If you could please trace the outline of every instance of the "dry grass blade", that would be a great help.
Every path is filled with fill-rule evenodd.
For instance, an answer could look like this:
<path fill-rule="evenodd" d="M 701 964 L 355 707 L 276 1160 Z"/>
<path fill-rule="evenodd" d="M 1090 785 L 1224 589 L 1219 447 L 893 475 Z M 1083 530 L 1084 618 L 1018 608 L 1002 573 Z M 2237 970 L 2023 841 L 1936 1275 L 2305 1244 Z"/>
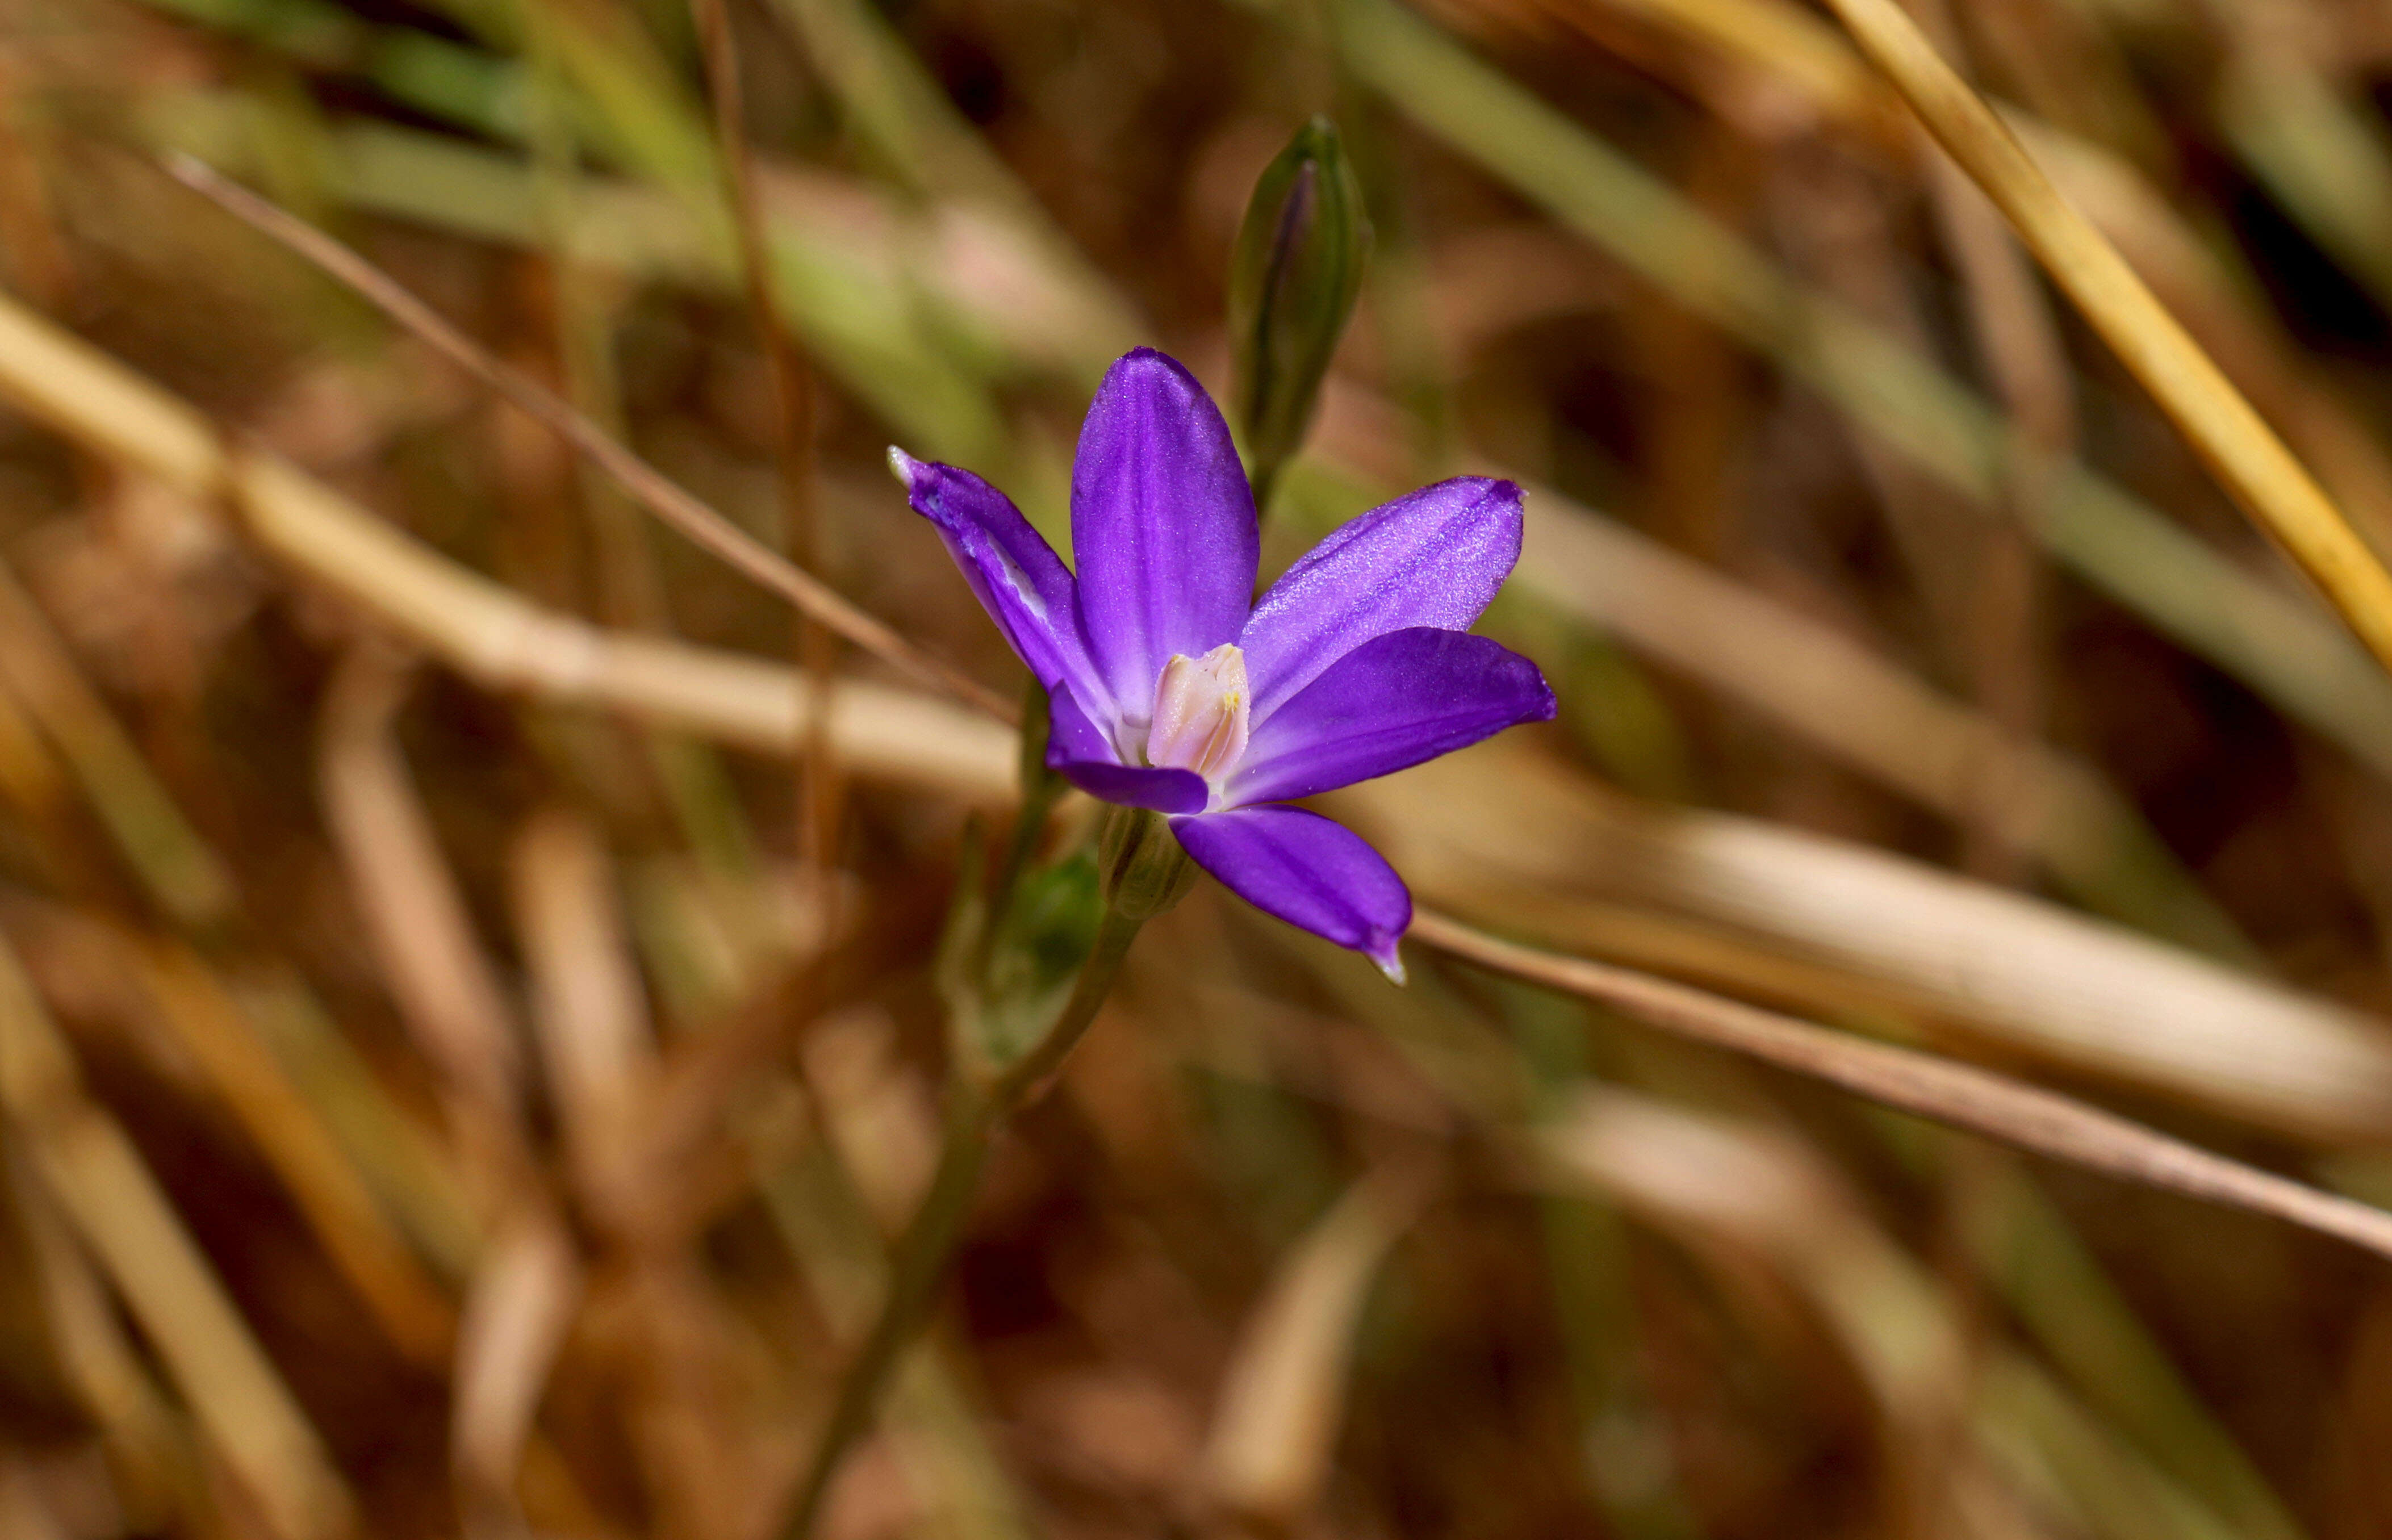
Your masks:
<path fill-rule="evenodd" d="M 2392 1259 L 2392 1213 L 2325 1193 L 2197 1148 L 2063 1095 L 1950 1060 L 1850 1036 L 1644 974 L 1504 942 L 1436 912 L 1418 913 L 1411 934 L 1424 943 L 1488 969 L 1605 1003 L 1681 1036 L 1826 1081 L 1889 1106 L 1981 1134 L 2037 1155 L 2125 1180 L 2270 1215 Z"/>
<path fill-rule="evenodd" d="M 1377 1176 L 1356 1185 L 1293 1247 L 1250 1320 L 1226 1374 L 1203 1460 L 1204 1493 L 1233 1514 L 1275 1531 L 1301 1521 L 1325 1489 L 1341 1417 L 1355 1328 L 1380 1265 L 1416 1211 L 1422 1197 L 1414 1182 Z"/>
<path fill-rule="evenodd" d="M 1768 0 L 1610 0 L 1607 8 L 1643 19 L 1795 90 L 1807 107 L 1839 125 L 1873 137 L 1891 137 L 1902 122 L 1900 107 L 1831 24 L 1802 6 Z M 1560 22 L 1592 32 L 1594 8 L 1580 0 L 1543 0 L 1546 9 Z"/>
<path fill-rule="evenodd" d="M 770 248 L 756 166 L 746 136 L 740 55 L 727 0 L 690 0 L 712 99 L 717 141 L 749 317 L 765 357 L 772 404 L 772 433 L 786 542 L 792 563 L 803 571 L 816 564 L 819 548 L 814 457 L 815 414 L 812 377 L 774 300 Z M 801 859 L 821 865 L 830 854 L 838 803 L 828 738 L 818 720 L 805 741 L 800 760 Z M 828 635 L 812 615 L 800 615 L 797 646 L 799 659 L 817 692 L 828 689 L 835 659 Z"/>
<path fill-rule="evenodd" d="M 0 295 L 0 396 L 106 459 L 198 496 L 221 498 L 244 516 L 250 536 L 280 561 L 337 591 L 487 689 L 533 692 L 561 704 L 592 704 L 769 753 L 788 753 L 801 740 L 820 704 L 786 669 L 765 661 L 673 641 L 607 631 L 539 606 L 439 555 L 288 462 L 265 453 L 230 454 L 202 413 Z M 1013 735 L 985 717 L 912 692 L 843 681 L 829 702 L 827 728 L 841 761 L 860 774 L 902 781 L 982 802 L 1004 802 L 1013 795 Z"/>
<path fill-rule="evenodd" d="M 69 1388 L 98 1430 L 124 1473 L 124 1498 L 129 1519 L 139 1527 L 163 1529 L 166 1509 L 189 1501 L 193 1461 L 188 1427 L 177 1416 L 134 1341 L 95 1266 L 20 1149 L 10 1151 L 4 1160 L 9 1207 L 27 1236 L 29 1259 L 52 1348 Z"/>
<path fill-rule="evenodd" d="M 122 1126 L 85 1096 L 70 1051 L 12 952 L 0 943 L 0 1103 L 39 1176 L 93 1252 L 217 1450 L 258 1505 L 280 1540 L 330 1540 L 351 1530 L 354 1505 L 320 1443 Z"/>
<path fill-rule="evenodd" d="M 1008 722 L 1018 715 L 1011 704 L 920 649 L 760 543 L 668 478 L 570 405 L 494 356 L 358 254 L 189 157 L 176 157 L 168 168 L 176 178 L 344 284 L 430 346 L 567 441 L 642 505 L 698 546 L 838 634 L 920 681 Z"/>
<path fill-rule="evenodd" d="M 512 861 L 516 920 L 533 990 L 532 1018 L 548 1081 L 582 1190 L 594 1211 L 610 1219 L 619 1218 L 636 1175 L 630 1166 L 634 1125 L 655 1076 L 656 1044 L 640 980 L 634 971 L 618 904 L 611 864 L 596 833 L 571 814 L 553 809 L 536 814 L 516 843 Z"/>
<path fill-rule="evenodd" d="M 2034 857 L 2087 906 L 2197 949 L 2230 954 L 2242 951 L 2230 926 L 2188 881 L 2175 891 L 2148 893 L 2134 873 L 2164 856 L 2127 803 L 2086 764 L 1970 710 L 1866 646 L 1598 514 L 1539 487 L 1529 498 L 1517 589 L 1620 637 L 1632 647 L 1707 683 L 1907 797 L 1960 822 L 1990 806 L 1993 830 L 2009 849 Z"/>
<path fill-rule="evenodd" d="M 460 1328 L 450 1428 L 452 1467 L 466 1508 L 507 1519 L 520 1519 L 514 1492 L 542 1389 L 567 1332 L 581 1288 L 580 1266 L 568 1236 L 555 1216 L 534 1204 L 500 1225 L 474 1279 Z"/>
<path fill-rule="evenodd" d="M 2240 502 L 2279 540 L 2318 584 L 2380 661 L 2392 669 L 2392 573 L 2388 573 L 2291 452 L 2095 228 L 2062 197 L 2000 119 L 1941 58 L 1895 0 L 1829 0 L 1833 8 L 1945 148 L 2011 221 L 2025 242 Z"/>
<path fill-rule="evenodd" d="M 178 1041 L 202 1067 L 317 1233 L 326 1252 L 369 1308 L 395 1347 L 418 1365 L 446 1365 L 455 1326 L 453 1311 L 385 1214 L 318 1109 L 285 1071 L 220 979 L 187 947 L 161 942 L 137 957 L 145 986 Z"/>
<path fill-rule="evenodd" d="M 318 778 L 326 815 L 383 975 L 419 1047 L 457 1090 L 495 1114 L 515 1106 L 521 1072 L 506 997 L 474 935 L 463 899 L 401 757 L 390 726 L 404 695 L 408 669 L 383 648 L 370 643 L 353 652 L 334 679 L 322 720 Z"/>
<path fill-rule="evenodd" d="M 236 903 L 233 879 L 223 862 L 200 840 L 114 717 L 83 676 L 37 606 L 4 565 L 0 565 L 0 680 L 56 746 L 129 864 L 161 907 L 181 925 L 204 931 L 223 925 Z"/>
<path fill-rule="evenodd" d="M 2038 733 L 2044 708 L 2042 573 L 2032 532 L 2044 523 L 2052 487 L 2052 467 L 2075 452 L 2075 394 L 2062 338 L 2032 264 L 1992 205 L 1948 158 L 1929 152 L 1930 183 L 1945 249 L 1961 277 L 1975 350 L 2016 430 L 2003 466 L 2002 491 L 2012 523 L 1979 532 L 1973 553 L 1977 570 L 1956 630 L 1967 640 L 1976 691 L 1993 720 L 2025 737 Z M 2013 883 L 2022 874 L 1997 831 L 2010 791 L 1996 785 L 1981 797 L 1966 865 L 1978 874 Z M 1956 34 L 1943 0 L 1922 0 L 1921 18 L 1935 28 L 1939 43 Z"/>
<path fill-rule="evenodd" d="M 1560 945 L 1771 1000 L 1805 1015 L 1865 1008 L 1936 1025 L 2048 1064 L 2148 1088 L 2305 1138 L 2373 1145 L 2392 1127 L 2392 1053 L 2380 1020 L 2038 901 L 1853 844 L 1739 817 L 1642 808 L 1537 755 L 1498 744 L 1337 795 L 1430 906 L 1542 929 Z M 1648 931 L 1670 928 L 1747 954 L 1725 968 L 1693 966 L 1631 936 L 1624 946 L 1596 933 L 1606 908 Z M 1748 970 L 1754 953 L 1774 966 Z"/>

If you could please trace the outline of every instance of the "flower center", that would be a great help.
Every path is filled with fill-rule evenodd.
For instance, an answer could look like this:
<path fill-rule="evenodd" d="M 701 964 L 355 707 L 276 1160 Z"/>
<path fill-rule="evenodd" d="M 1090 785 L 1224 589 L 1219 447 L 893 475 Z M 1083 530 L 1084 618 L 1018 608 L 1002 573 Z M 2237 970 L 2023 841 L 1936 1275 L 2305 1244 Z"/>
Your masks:
<path fill-rule="evenodd" d="M 1146 743 L 1146 761 L 1154 767 L 1185 769 L 1214 781 L 1236 764 L 1248 744 L 1250 690 L 1242 649 L 1226 642 L 1197 660 L 1176 654 L 1165 665 L 1158 682 L 1152 718 Z"/>

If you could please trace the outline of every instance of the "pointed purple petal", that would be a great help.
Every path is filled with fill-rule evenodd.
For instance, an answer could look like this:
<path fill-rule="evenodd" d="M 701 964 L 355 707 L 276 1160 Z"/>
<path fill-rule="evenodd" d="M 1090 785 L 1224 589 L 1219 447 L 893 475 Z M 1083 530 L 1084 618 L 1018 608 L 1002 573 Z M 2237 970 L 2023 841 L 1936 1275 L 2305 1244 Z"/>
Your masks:
<path fill-rule="evenodd" d="M 1258 559 L 1258 529 L 1250 490 L 1226 424 L 1201 385 L 1179 363 L 1152 349 L 1139 347 L 1114 363 L 1092 403 L 1080 438 L 1073 473 L 1072 517 L 1081 615 L 1092 655 L 1124 716 L 1146 718 L 1162 668 L 1175 653 L 1195 657 L 1237 638 L 1250 608 Z"/>
<path fill-rule="evenodd" d="M 1050 753 L 1049 767 L 1077 788 L 1103 801 L 1175 815 L 1200 813 L 1209 800 L 1209 789 L 1202 778 L 1184 770 L 1124 766 L 1099 761 L 1059 760 Z"/>
<path fill-rule="evenodd" d="M 1103 728 L 1086 711 L 1068 686 L 1049 691 L 1049 732 L 1047 757 L 1050 766 L 1067 760 L 1119 763 L 1121 757 L 1116 744 Z"/>
<path fill-rule="evenodd" d="M 1408 889 L 1387 862 L 1359 836 L 1327 818 L 1295 808 L 1268 805 L 1172 820 L 1172 830 L 1195 861 L 1255 907 L 1338 944 L 1365 953 L 1393 977 L 1401 977 L 1397 945 L 1411 919 L 1411 901 Z"/>
<path fill-rule="evenodd" d="M 1240 638 L 1254 692 L 1252 710 L 1257 725 L 1328 666 L 1364 642 L 1391 631 L 1412 628 L 1466 630 L 1485 609 L 1518 559 L 1522 536 L 1521 490 L 1511 482 L 1464 476 L 1436 484 L 1362 514 L 1330 536 L 1286 572 L 1258 602 Z"/>
<path fill-rule="evenodd" d="M 1050 730 L 1046 757 L 1047 767 L 1077 787 L 1105 801 L 1175 814 L 1200 813 L 1209 803 L 1210 789 L 1203 778 L 1185 770 L 1124 765 L 1105 731 L 1087 716 L 1067 687 L 1058 687 L 1049 694 Z"/>
<path fill-rule="evenodd" d="M 1009 644 L 1044 688 L 1051 692 L 1064 685 L 1100 703 L 1111 700 L 1089 656 L 1079 621 L 1074 583 L 1072 573 L 1004 493 L 972 472 L 947 465 L 919 461 L 891 446 L 890 463 L 906 485 L 911 505 L 934 525 L 974 594 Z"/>
<path fill-rule="evenodd" d="M 1553 718 L 1557 708 L 1554 694 L 1535 664 L 1488 639 L 1458 631 L 1415 628 L 1375 638 L 1338 660 L 1253 731 L 1245 756 L 1225 789 L 1230 806 L 1293 799 L 1390 773 L 1474 744 L 1516 723 Z"/>

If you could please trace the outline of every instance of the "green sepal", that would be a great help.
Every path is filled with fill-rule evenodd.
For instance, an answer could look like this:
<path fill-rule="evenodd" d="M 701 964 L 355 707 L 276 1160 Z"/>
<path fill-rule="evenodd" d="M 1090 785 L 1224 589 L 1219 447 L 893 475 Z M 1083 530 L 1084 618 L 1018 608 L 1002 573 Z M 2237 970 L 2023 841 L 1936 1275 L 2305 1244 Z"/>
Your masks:
<path fill-rule="evenodd" d="M 1098 859 L 1105 901 L 1128 919 L 1142 922 L 1175 907 L 1192 886 L 1197 871 L 1161 815 L 1143 809 L 1117 806 L 1110 809 L 1099 835 Z"/>
<path fill-rule="evenodd" d="M 991 954 L 980 1029 L 982 1063 L 1001 1072 L 1036 1043 L 1052 1025 L 1094 948 L 1105 906 L 1095 857 L 1085 848 L 1065 860 L 1024 876 Z"/>

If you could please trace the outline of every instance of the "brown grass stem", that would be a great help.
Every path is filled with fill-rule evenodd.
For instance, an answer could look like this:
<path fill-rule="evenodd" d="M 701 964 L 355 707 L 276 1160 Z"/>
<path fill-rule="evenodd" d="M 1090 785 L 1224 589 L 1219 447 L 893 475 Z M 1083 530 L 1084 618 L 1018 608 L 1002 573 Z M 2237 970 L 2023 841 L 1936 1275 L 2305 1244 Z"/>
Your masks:
<path fill-rule="evenodd" d="M 1856 1038 L 1643 973 L 1511 943 L 1425 909 L 1416 914 L 1410 934 L 1423 943 L 1490 970 L 1606 1004 L 1679 1036 L 1836 1085 L 1872 1101 L 2104 1175 L 2274 1217 L 2392 1260 L 2392 1213 L 2302 1184 L 2193 1146 L 2058 1093 L 1934 1055 Z"/>
<path fill-rule="evenodd" d="M 1012 720 L 1012 704 L 914 644 L 740 529 L 725 516 L 682 488 L 569 404 L 492 355 L 358 252 L 188 156 L 176 156 L 166 167 L 174 177 L 352 290 L 416 337 L 563 438 L 656 516 L 736 571 L 916 679 L 1004 720 Z"/>
<path fill-rule="evenodd" d="M 689 0 L 700 40 L 743 290 L 756 338 L 764 356 L 772 405 L 771 424 L 786 553 L 799 569 L 812 571 L 820 560 L 814 453 L 815 412 L 812 375 L 773 297 L 771 253 L 759 180 L 746 134 L 739 52 L 727 0 Z M 831 861 L 836 840 L 838 796 L 830 741 L 819 716 L 804 737 L 799 766 L 800 861 L 820 870 Z M 828 691 L 837 659 L 830 634 L 814 617 L 800 611 L 795 641 L 798 663 L 818 692 Z"/>
<path fill-rule="evenodd" d="M 738 654 L 597 627 L 540 605 L 451 561 L 277 455 L 232 446 L 202 412 L 93 347 L 0 295 L 0 397 L 101 459 L 192 497 L 218 500 L 261 550 L 304 580 L 321 585 L 486 690 L 591 705 L 775 756 L 793 753 L 816 711 L 826 712 L 843 763 L 856 770 L 995 806 L 1012 798 L 1015 737 L 989 717 L 923 692 L 851 678 L 823 699 L 784 666 Z M 108 775 L 121 781 L 130 769 L 119 756 Z"/>
<path fill-rule="evenodd" d="M 2057 465 L 2076 454 L 2075 397 L 2069 364 L 2055 317 L 2030 260 L 1988 200 L 1948 157 L 1923 144 L 1924 169 L 1944 247 L 1958 275 L 1978 365 L 2015 428 L 2003 459 L 2001 495 L 2011 519 L 1978 531 L 1973 553 L 1980 571 L 1962 628 L 1973 682 L 1986 718 L 2000 731 L 2032 742 L 2043 732 L 2041 525 L 2046 522 Z M 2013 845 L 2001 836 L 2005 800 L 2023 795 L 2012 784 L 1989 780 L 1974 787 L 1964 864 L 1976 875 L 2014 884 L 2028 874 Z M 1920 16 L 1939 45 L 1959 54 L 1959 36 L 1944 0 L 1920 0 Z"/>

